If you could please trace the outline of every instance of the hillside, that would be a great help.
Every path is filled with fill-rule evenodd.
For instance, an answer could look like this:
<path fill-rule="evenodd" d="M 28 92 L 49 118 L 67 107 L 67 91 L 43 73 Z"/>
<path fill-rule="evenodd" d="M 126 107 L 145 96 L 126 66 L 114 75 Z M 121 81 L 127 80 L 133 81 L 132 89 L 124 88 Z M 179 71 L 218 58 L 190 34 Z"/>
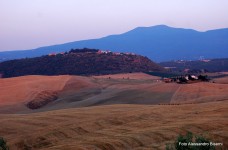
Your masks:
<path fill-rule="evenodd" d="M 228 149 L 228 126 L 227 121 L 228 105 L 228 101 L 221 101 L 219 102 L 212 102 L 200 104 L 168 105 L 114 105 L 66 109 L 62 110 L 28 114 L 19 114 L 15 115 L 9 114 L 0 114 L 0 122 L 1 126 L 0 131 L 1 135 L 6 139 L 9 144 L 11 150 L 23 150 L 27 149 L 38 150 L 60 150 L 64 149 L 69 150 L 95 149 L 100 150 L 130 149 L 135 150 L 143 149 L 148 150 L 164 150 L 167 143 L 173 143 L 176 138 L 179 134 L 183 134 L 190 131 L 196 135 L 202 135 L 205 137 L 210 139 L 210 141 L 218 143 L 223 143 L 223 149 Z M 215 147 L 219 149 L 222 147 Z"/>
<path fill-rule="evenodd" d="M 102 49 L 107 49 L 111 50 L 115 52 L 126 52 L 130 51 L 141 55 L 146 56 L 155 61 L 158 62 L 173 60 L 195 60 L 202 56 L 206 58 L 228 58 L 228 29 L 220 29 L 203 32 L 196 31 L 191 29 L 186 29 L 169 27 L 164 25 L 157 25 L 159 26 L 145 27 L 139 27 L 125 33 L 117 35 L 113 35 L 105 37 L 99 39 L 95 39 L 79 41 L 56 45 L 37 48 L 37 49 L 17 51 L 0 52 L 0 61 L 18 58 L 33 57 L 44 55 L 55 52 L 63 52 L 68 50 L 72 48 L 85 48 L 83 47 Z"/>
<path fill-rule="evenodd" d="M 109 51 L 104 51 L 93 49 L 72 49 L 70 52 L 66 53 L 52 54 L 40 57 L 15 60 L 7 61 L 0 63 L 0 75 L 1 73 L 3 78 L 12 77 L 27 75 L 87 75 L 93 75 L 108 74 L 121 73 L 138 72 L 157 71 L 161 71 L 164 69 L 156 64 L 146 57 L 130 53 L 113 53 Z"/>
<path fill-rule="evenodd" d="M 214 80 L 215 83 L 209 82 L 200 82 L 192 84 L 187 84 L 167 83 L 161 82 L 160 78 L 158 77 L 142 73 L 128 73 L 126 74 L 120 74 L 96 76 L 85 77 L 79 76 L 70 76 L 66 75 L 62 76 L 26 76 L 0 79 L 0 113 L 30 113 L 62 109 L 105 105 L 122 104 L 135 104 L 146 105 L 169 104 L 173 103 L 178 104 L 197 103 L 228 100 L 228 89 L 227 78 L 222 78 Z"/>
<path fill-rule="evenodd" d="M 186 69 L 190 69 L 190 71 L 195 72 L 200 72 L 202 70 L 209 72 L 224 72 L 228 71 L 228 58 L 223 58 L 225 59 L 217 59 L 207 60 L 189 61 L 175 61 L 165 62 L 159 63 L 161 66 L 166 67 L 172 68 L 172 70 L 177 71 L 184 71 Z"/>

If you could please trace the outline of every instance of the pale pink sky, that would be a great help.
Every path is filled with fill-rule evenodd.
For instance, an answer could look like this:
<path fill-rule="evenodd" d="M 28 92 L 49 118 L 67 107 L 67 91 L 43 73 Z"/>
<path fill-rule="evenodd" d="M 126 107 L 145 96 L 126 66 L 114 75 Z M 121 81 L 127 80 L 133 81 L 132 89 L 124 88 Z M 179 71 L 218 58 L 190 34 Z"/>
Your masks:
<path fill-rule="evenodd" d="M 9 50 L 15 50 L 30 49 L 48 45 L 59 44 L 78 40 L 98 38 L 108 35 L 122 33 L 139 26 L 150 26 L 162 24 L 174 27 L 189 28 L 195 29 L 201 31 L 220 28 L 228 28 L 228 0 L 0 0 L 0 51 Z"/>

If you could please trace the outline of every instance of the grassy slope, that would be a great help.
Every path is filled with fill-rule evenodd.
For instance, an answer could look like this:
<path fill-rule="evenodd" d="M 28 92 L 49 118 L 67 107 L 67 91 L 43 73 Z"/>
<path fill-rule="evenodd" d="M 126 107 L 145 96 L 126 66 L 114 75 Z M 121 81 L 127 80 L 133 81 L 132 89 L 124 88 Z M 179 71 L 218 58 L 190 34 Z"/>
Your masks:
<path fill-rule="evenodd" d="M 23 115 L 18 114 L 14 115 L 10 114 L 0 115 L 1 120 L 0 121 L 1 126 L 0 130 L 1 136 L 5 137 L 10 145 L 11 149 L 22 149 L 26 147 L 33 147 L 34 149 L 57 150 L 68 149 L 66 150 L 85 149 L 164 149 L 166 143 L 173 142 L 177 135 L 189 131 L 193 132 L 195 134 L 202 134 L 214 142 L 222 142 L 228 148 L 228 122 L 227 118 L 228 110 L 228 101 L 220 101 L 218 102 L 213 102 L 198 104 L 170 105 L 112 105 L 78 108 L 68 109 Z"/>

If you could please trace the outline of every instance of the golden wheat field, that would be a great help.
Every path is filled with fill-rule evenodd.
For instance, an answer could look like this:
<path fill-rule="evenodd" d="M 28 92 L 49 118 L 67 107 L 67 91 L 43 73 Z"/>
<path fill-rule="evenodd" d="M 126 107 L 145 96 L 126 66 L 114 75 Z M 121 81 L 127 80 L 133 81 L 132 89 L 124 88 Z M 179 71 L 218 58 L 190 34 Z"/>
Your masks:
<path fill-rule="evenodd" d="M 228 87 L 226 79 L 215 80 L 215 83 L 203 82 L 188 84 L 164 83 L 160 81 L 158 77 L 151 76 L 141 73 L 134 74 L 124 74 L 105 76 L 82 77 L 78 76 L 28 76 L 5 79 L 0 79 L 0 122 L 1 126 L 0 131 L 0 136 L 4 137 L 12 150 L 25 150 L 29 149 L 36 150 L 40 149 L 47 150 L 108 149 L 165 149 L 166 143 L 173 143 L 178 135 L 190 131 L 196 135 L 202 135 L 214 142 L 222 142 L 224 149 L 228 147 Z M 30 100 L 45 101 L 49 96 L 47 93 L 42 95 L 43 91 L 49 91 L 56 92 L 57 99 L 52 101 L 38 109 L 29 109 L 26 105 Z"/>

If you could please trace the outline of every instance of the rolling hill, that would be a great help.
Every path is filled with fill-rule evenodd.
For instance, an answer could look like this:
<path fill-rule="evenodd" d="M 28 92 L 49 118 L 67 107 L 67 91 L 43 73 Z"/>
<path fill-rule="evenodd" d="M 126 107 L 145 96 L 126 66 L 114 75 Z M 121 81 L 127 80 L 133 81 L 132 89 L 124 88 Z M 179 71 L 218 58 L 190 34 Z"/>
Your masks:
<path fill-rule="evenodd" d="M 202 56 L 206 58 L 228 58 L 228 29 L 222 29 L 212 30 L 204 32 L 200 32 L 190 29 L 186 29 L 169 27 L 164 25 L 157 25 L 159 26 L 145 27 L 139 27 L 125 33 L 117 35 L 113 35 L 105 37 L 99 39 L 95 39 L 79 41 L 56 45 L 42 47 L 30 50 L 12 51 L 0 52 L 0 61 L 19 58 L 31 57 L 35 57 L 55 52 L 55 53 L 64 52 L 72 48 L 85 48 L 83 47 L 91 48 L 104 49 L 111 50 L 115 52 L 131 52 L 146 56 L 153 60 L 157 62 L 173 60 L 195 60 Z"/>
<path fill-rule="evenodd" d="M 159 78 L 141 73 L 130 73 L 126 74 L 121 74 L 98 76 L 85 77 L 77 76 L 28 76 L 0 79 L 0 134 L 6 139 L 10 149 L 21 150 L 29 149 L 38 150 L 52 150 L 65 149 L 69 150 L 82 149 L 131 149 L 135 150 L 142 149 L 153 149 L 164 150 L 167 143 L 173 143 L 177 136 L 190 131 L 196 135 L 202 135 L 214 142 L 219 143 L 223 143 L 223 147 L 215 147 L 219 148 L 227 149 L 228 145 L 228 126 L 227 122 L 228 104 L 228 89 L 227 78 L 221 78 L 214 83 L 210 82 L 202 82 L 191 84 L 181 84 L 160 82 Z M 40 106 L 48 99 L 48 103 L 39 108 L 30 108 L 27 104 L 32 101 Z M 49 100 L 52 94 L 58 97 L 52 101 Z"/>
<path fill-rule="evenodd" d="M 71 76 L 67 75 L 61 76 L 26 76 L 0 79 L 0 113 L 27 113 L 47 111 L 61 109 L 95 106 L 119 104 L 138 104 L 142 105 L 175 104 L 197 103 L 217 101 L 223 101 L 228 99 L 228 94 L 227 96 L 228 89 L 227 78 L 215 80 L 215 83 L 204 82 L 200 82 L 192 84 L 187 84 L 167 83 L 161 82 L 160 78 L 158 77 L 142 73 L 130 73 L 126 74 L 107 75 L 85 77 L 79 76 Z"/>

